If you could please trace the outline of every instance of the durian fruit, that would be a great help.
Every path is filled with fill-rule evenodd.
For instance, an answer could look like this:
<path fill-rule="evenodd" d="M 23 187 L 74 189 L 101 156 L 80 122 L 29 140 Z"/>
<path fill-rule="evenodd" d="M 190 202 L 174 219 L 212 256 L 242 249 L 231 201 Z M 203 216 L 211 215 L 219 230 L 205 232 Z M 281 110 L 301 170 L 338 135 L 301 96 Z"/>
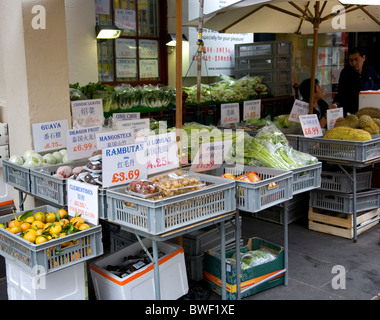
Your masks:
<path fill-rule="evenodd" d="M 356 129 L 348 127 L 340 126 L 342 127 L 335 127 L 331 129 L 327 130 L 323 136 L 323 138 L 330 139 L 340 140 L 357 141 L 367 141 L 372 139 L 372 137 L 370 133 L 364 130 L 360 129 Z"/>
<path fill-rule="evenodd" d="M 379 127 L 380 129 L 380 118 L 372 118 L 374 121 Z"/>
<path fill-rule="evenodd" d="M 380 109 L 375 107 L 366 107 L 357 111 L 355 115 L 356 115 L 359 119 L 361 115 L 368 115 L 373 118 L 380 118 Z"/>
<path fill-rule="evenodd" d="M 368 115 L 361 115 L 359 118 L 359 127 L 362 129 L 367 131 L 371 134 L 379 134 L 379 127 L 372 118 Z"/>
<path fill-rule="evenodd" d="M 359 119 L 353 114 L 351 114 L 346 117 L 347 118 L 341 117 L 336 120 L 334 127 L 338 127 L 342 126 L 354 128 L 359 128 Z"/>

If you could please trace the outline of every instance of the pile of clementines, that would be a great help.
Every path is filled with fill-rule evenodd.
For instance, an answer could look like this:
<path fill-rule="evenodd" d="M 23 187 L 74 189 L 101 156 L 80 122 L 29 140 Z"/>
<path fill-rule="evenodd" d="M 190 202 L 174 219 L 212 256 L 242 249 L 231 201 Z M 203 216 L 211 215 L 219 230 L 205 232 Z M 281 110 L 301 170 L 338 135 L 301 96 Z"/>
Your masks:
<path fill-rule="evenodd" d="M 4 225 L 0 224 L 1 227 L 10 232 L 19 236 L 28 241 L 37 245 L 53 239 L 61 238 L 65 236 L 83 230 L 91 228 L 82 217 L 78 216 L 71 218 L 70 219 L 67 212 L 63 207 L 55 212 L 37 212 L 33 213 L 33 210 L 27 211 L 18 217 L 15 214 L 15 219 L 9 222 L 8 227 Z"/>

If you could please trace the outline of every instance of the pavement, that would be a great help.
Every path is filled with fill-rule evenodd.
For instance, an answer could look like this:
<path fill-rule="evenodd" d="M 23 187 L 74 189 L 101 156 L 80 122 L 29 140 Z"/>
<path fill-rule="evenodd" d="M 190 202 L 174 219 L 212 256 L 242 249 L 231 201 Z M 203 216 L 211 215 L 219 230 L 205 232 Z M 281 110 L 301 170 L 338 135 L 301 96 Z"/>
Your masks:
<path fill-rule="evenodd" d="M 357 243 L 352 240 L 309 230 L 307 226 L 307 216 L 289 224 L 289 262 L 288 285 L 280 285 L 244 298 L 244 300 L 380 300 L 380 223 L 358 236 Z M 249 237 L 258 237 L 278 245 L 283 245 L 284 229 L 282 225 L 253 218 L 251 214 L 241 212 L 242 220 L 242 237 L 244 245 Z M 6 273 L 4 259 L 0 256 L 0 300 L 8 300 L 7 294 Z M 88 271 L 88 289 L 89 301 L 95 299 L 90 273 Z M 208 300 L 220 300 L 220 296 L 213 292 L 209 292 Z M 337 281 L 337 275 L 344 276 Z M 334 273 L 336 267 L 338 271 Z M 338 283 L 339 288 L 335 288 Z"/>

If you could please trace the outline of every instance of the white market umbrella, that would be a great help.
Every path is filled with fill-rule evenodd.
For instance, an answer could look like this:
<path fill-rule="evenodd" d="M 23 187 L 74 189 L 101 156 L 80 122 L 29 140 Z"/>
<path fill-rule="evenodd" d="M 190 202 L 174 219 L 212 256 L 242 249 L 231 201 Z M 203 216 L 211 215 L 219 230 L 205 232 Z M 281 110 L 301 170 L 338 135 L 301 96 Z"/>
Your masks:
<path fill-rule="evenodd" d="M 310 101 L 312 101 L 314 94 L 315 75 L 316 67 L 318 33 L 343 32 L 371 32 L 380 31 L 380 1 L 374 1 L 366 0 L 370 5 L 344 4 L 338 0 L 318 1 L 252 0 L 243 0 L 234 4 L 213 12 L 204 16 L 204 20 L 203 27 L 209 29 L 224 33 L 281 33 L 314 34 L 311 76 L 311 84 Z M 195 20 L 184 24 L 187 26 L 196 26 Z M 312 113 L 312 106 L 310 103 L 310 113 Z"/>

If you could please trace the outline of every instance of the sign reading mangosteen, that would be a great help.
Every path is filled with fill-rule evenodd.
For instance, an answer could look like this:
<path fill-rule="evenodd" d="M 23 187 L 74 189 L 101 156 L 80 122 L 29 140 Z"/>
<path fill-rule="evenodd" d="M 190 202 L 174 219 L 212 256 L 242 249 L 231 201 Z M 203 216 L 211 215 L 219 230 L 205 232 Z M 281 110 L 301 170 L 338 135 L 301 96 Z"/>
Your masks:
<path fill-rule="evenodd" d="M 103 104 L 101 99 L 90 99 L 88 100 L 82 100 L 72 101 L 71 104 L 72 116 L 73 128 L 77 128 L 90 127 L 99 125 L 103 125 L 104 121 Z"/>
<path fill-rule="evenodd" d="M 100 132 L 102 128 L 99 126 L 93 127 L 67 130 L 66 134 L 67 152 L 67 157 L 70 161 L 79 159 L 88 158 L 93 154 L 93 152 L 97 150 L 96 143 L 96 134 Z"/>
<path fill-rule="evenodd" d="M 102 186 L 107 187 L 125 184 L 134 180 L 142 179 L 146 179 L 147 175 L 147 169 L 145 155 L 145 150 L 146 148 L 145 143 L 137 143 L 125 146 L 113 147 L 102 149 Z"/>
<path fill-rule="evenodd" d="M 123 146 L 128 145 L 134 142 L 134 138 L 132 130 L 128 129 L 121 131 L 101 132 L 96 134 L 96 142 L 97 150 L 100 150 L 105 148 Z"/>
<path fill-rule="evenodd" d="M 59 120 L 55 121 L 40 123 L 32 124 L 33 139 L 34 145 L 34 150 L 37 152 L 47 151 L 65 148 L 66 146 L 66 132 L 68 129 L 68 120 Z"/>
<path fill-rule="evenodd" d="M 96 225 L 99 223 L 98 193 L 98 186 L 71 179 L 67 179 L 67 200 L 68 214 L 72 217 L 80 215 L 84 220 L 93 224 Z"/>

